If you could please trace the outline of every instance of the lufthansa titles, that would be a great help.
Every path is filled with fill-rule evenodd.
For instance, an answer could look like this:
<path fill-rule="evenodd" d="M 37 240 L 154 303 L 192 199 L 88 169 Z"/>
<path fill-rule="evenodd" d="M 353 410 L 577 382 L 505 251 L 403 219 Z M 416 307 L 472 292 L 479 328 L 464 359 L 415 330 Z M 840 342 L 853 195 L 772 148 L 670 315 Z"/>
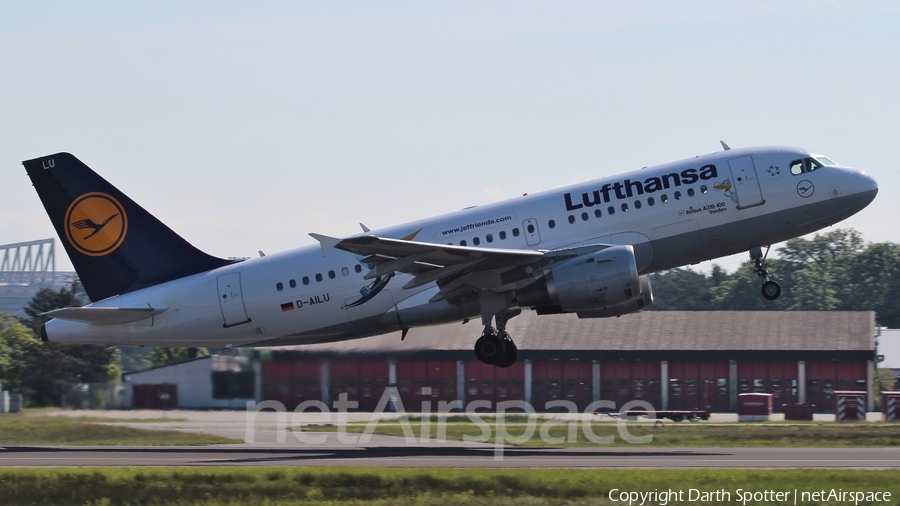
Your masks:
<path fill-rule="evenodd" d="M 617 199 L 631 198 L 637 195 L 650 194 L 667 189 L 679 187 L 683 185 L 690 185 L 700 181 L 710 180 L 718 177 L 716 165 L 708 164 L 698 168 L 690 168 L 677 172 L 673 172 L 659 176 L 650 177 L 642 181 L 629 179 L 611 184 L 607 183 L 598 189 L 575 196 L 567 192 L 564 197 L 567 212 L 597 205 Z"/>

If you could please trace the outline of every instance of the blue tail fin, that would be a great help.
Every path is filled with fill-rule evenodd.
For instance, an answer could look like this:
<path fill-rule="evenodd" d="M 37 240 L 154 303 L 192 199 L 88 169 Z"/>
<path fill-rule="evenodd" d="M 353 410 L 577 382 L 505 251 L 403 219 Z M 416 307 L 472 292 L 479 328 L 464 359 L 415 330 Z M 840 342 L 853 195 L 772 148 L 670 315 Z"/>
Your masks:
<path fill-rule="evenodd" d="M 95 301 L 224 266 L 234 262 L 208 255 L 194 247 L 68 152 L 52 155 L 22 162 L 80 278 L 87 295 Z"/>

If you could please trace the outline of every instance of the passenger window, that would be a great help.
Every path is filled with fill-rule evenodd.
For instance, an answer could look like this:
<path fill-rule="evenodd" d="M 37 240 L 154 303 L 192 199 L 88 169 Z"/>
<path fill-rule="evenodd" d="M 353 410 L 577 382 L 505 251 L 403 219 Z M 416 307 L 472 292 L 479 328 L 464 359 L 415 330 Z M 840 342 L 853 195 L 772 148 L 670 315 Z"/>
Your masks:
<path fill-rule="evenodd" d="M 276 287 L 277 291 L 282 291 L 284 287 L 283 284 L 284 283 L 279 282 L 277 284 L 276 282 Z"/>
<path fill-rule="evenodd" d="M 317 282 L 321 282 L 323 278 L 321 273 L 317 273 L 315 276 L 315 278 Z"/>
<path fill-rule="evenodd" d="M 289 282 L 290 289 L 291 288 L 296 288 L 296 281 L 293 279 L 292 278 Z"/>
<path fill-rule="evenodd" d="M 361 273 L 362 269 L 360 265 L 358 264 L 356 265 L 355 265 L 354 269 L 356 273 Z"/>
<path fill-rule="evenodd" d="M 571 215 L 568 217 L 568 221 L 570 224 L 574 224 L 576 221 L 576 219 L 574 215 Z"/>
<path fill-rule="evenodd" d="M 461 240 L 460 242 L 460 246 L 467 246 L 467 244 L 465 240 Z"/>
<path fill-rule="evenodd" d="M 701 188 L 701 192 L 702 194 L 706 194 L 708 193 L 708 189 L 706 185 L 702 185 Z"/>
<path fill-rule="evenodd" d="M 676 378 L 670 378 L 670 391 L 671 395 L 676 396 L 681 396 L 681 391 L 680 380 Z"/>
<path fill-rule="evenodd" d="M 596 218 L 600 218 L 602 215 L 602 213 L 600 209 L 596 209 L 594 212 L 594 214 Z"/>
<path fill-rule="evenodd" d="M 696 395 L 696 380 L 692 378 L 686 378 L 685 381 L 685 395 L 692 396 Z"/>
<path fill-rule="evenodd" d="M 693 188 L 689 188 L 687 191 L 687 193 L 689 197 L 693 197 L 695 194 L 695 192 Z"/>
<path fill-rule="evenodd" d="M 818 384 L 818 379 L 809 379 L 807 386 L 807 393 L 809 396 L 813 396 L 817 395 L 819 391 Z"/>
<path fill-rule="evenodd" d="M 328 275 L 330 279 L 334 279 L 336 275 L 335 272 L 336 271 L 330 270 L 328 273 Z"/>
<path fill-rule="evenodd" d="M 754 392 L 757 393 L 761 393 L 765 392 L 765 379 L 756 378 L 753 380 L 754 388 Z"/>
<path fill-rule="evenodd" d="M 615 209 L 613 206 L 609 206 L 608 209 L 608 214 L 610 215 L 614 215 L 615 213 Z"/>
<path fill-rule="evenodd" d="M 623 212 L 627 212 L 629 209 L 627 203 L 622 203 L 621 206 L 621 208 Z"/>
<path fill-rule="evenodd" d="M 548 225 L 551 229 L 555 228 L 555 220 L 552 220 L 552 219 L 548 221 Z"/>
<path fill-rule="evenodd" d="M 535 232 L 535 228 L 533 224 L 528 224 L 527 229 L 527 230 L 529 234 L 533 234 Z"/>
<path fill-rule="evenodd" d="M 506 238 L 506 232 L 504 231 L 500 231 L 498 235 L 499 235 L 500 240 L 505 240 Z"/>
<path fill-rule="evenodd" d="M 642 206 L 642 204 L 640 200 L 637 200 L 634 202 L 634 206 L 636 209 L 640 209 Z"/>
<path fill-rule="evenodd" d="M 652 197 L 648 197 L 648 205 L 653 206 L 655 205 L 655 199 Z"/>
<path fill-rule="evenodd" d="M 492 243 L 493 242 L 493 238 L 492 234 L 487 234 L 486 236 L 486 240 L 488 243 Z"/>
<path fill-rule="evenodd" d="M 349 270 L 347 267 L 343 267 L 341 271 L 343 276 L 348 276 L 349 274 Z"/>
<path fill-rule="evenodd" d="M 588 213 L 587 212 L 583 212 L 581 215 L 583 221 L 588 221 L 589 217 Z"/>
<path fill-rule="evenodd" d="M 668 197 L 666 194 L 662 194 L 661 197 L 661 202 L 663 203 L 667 203 L 668 201 Z"/>
<path fill-rule="evenodd" d="M 479 246 L 480 244 L 480 240 L 478 237 L 474 237 L 472 241 L 474 246 Z"/>
<path fill-rule="evenodd" d="M 308 285 L 310 281 L 309 278 L 310 277 L 304 276 L 302 279 L 303 286 L 304 285 Z"/>
<path fill-rule="evenodd" d="M 681 192 L 679 191 L 675 191 L 674 193 L 674 197 L 676 200 L 680 200 L 681 198 Z"/>
<path fill-rule="evenodd" d="M 514 237 L 518 237 L 520 234 L 520 232 L 518 228 L 513 228 L 512 230 L 512 234 Z"/>

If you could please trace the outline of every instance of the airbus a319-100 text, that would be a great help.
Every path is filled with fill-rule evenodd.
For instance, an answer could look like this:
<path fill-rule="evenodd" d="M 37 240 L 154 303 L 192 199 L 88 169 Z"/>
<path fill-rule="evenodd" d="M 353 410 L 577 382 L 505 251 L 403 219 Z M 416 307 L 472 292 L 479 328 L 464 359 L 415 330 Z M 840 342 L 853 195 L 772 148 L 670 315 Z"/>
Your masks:
<path fill-rule="evenodd" d="M 55 342 L 118 345 L 212 347 L 292 345 L 352 339 L 423 326 L 480 319 L 485 329 L 473 346 L 480 361 L 507 368 L 517 360 L 517 349 L 505 323 L 526 308 L 542 314 L 575 313 L 582 318 L 613 317 L 641 310 L 653 301 L 648 274 L 749 250 L 762 284 L 762 296 L 774 301 L 782 290 L 768 270 L 762 248 L 830 226 L 865 208 L 876 197 L 878 186 L 870 176 L 807 150 L 787 147 L 730 148 L 722 151 L 403 224 L 343 238 L 311 234 L 321 244 L 245 260 L 220 259 L 199 251 L 72 155 L 63 152 L 23 163 L 68 253 L 92 305 L 54 310 L 41 331 L 42 339 Z"/>

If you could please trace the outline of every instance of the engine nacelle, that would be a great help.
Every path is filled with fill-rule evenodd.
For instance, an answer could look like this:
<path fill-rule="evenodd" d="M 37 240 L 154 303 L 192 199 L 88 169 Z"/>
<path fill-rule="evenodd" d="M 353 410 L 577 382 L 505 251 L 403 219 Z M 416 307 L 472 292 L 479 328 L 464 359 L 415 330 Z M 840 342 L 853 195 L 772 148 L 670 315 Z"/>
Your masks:
<path fill-rule="evenodd" d="M 626 314 L 643 310 L 653 302 L 653 298 L 649 275 L 644 275 L 640 277 L 641 290 L 642 295 L 630 301 L 614 306 L 602 309 L 587 311 L 577 311 L 578 318 L 600 318 L 617 317 Z"/>
<path fill-rule="evenodd" d="M 637 310 L 653 300 L 648 278 L 645 283 L 638 274 L 633 248 L 629 245 L 617 245 L 570 259 L 552 267 L 540 281 L 517 292 L 518 304 L 523 307 L 533 306 L 541 313 L 566 312 L 606 312 L 610 317 Z"/>

